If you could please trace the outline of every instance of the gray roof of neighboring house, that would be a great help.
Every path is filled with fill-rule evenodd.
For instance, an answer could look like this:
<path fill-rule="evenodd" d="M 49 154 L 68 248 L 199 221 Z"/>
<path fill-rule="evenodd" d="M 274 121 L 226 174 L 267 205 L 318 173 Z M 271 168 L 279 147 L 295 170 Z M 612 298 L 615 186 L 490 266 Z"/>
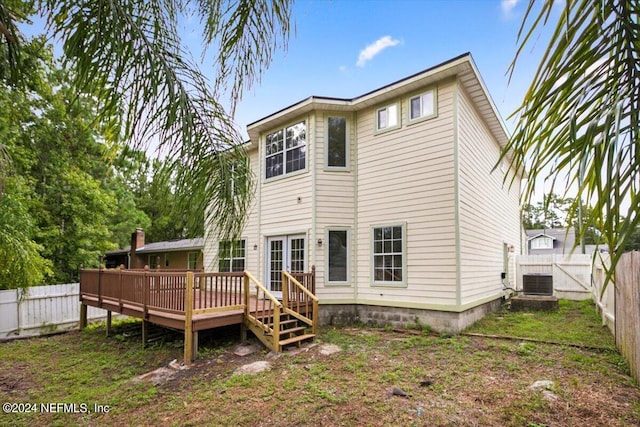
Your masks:
<path fill-rule="evenodd" d="M 567 234 L 567 229 L 561 228 L 556 229 L 541 229 L 525 230 L 528 240 L 544 235 L 552 238 L 560 242 L 565 242 L 573 246 L 575 239 L 575 231 L 573 228 L 569 228 Z"/>
<path fill-rule="evenodd" d="M 553 249 L 529 249 L 530 254 L 553 253 L 561 254 L 578 253 L 581 251 L 579 244 L 576 240 L 574 228 L 569 228 L 568 233 L 566 229 L 562 228 L 556 229 L 543 229 L 525 230 L 527 237 L 527 242 L 541 236 L 546 236 L 551 238 L 554 240 Z M 603 252 L 609 252 L 608 245 L 603 244 L 599 245 L 585 245 L 585 254 L 591 254 L 596 251 Z M 575 243 L 579 245 L 574 248 Z"/>
<path fill-rule="evenodd" d="M 554 253 L 559 254 L 570 253 L 574 247 L 575 241 L 575 230 L 572 228 L 567 229 L 561 228 L 556 229 L 543 229 L 525 230 L 528 242 L 542 236 L 553 238 L 553 248 L 549 249 L 532 249 L 527 243 L 528 250 L 530 254 L 549 254 Z"/>
<path fill-rule="evenodd" d="M 193 239 L 186 239 L 171 241 L 167 241 L 151 243 L 146 244 L 142 247 L 136 250 L 137 253 L 171 252 L 178 251 L 196 250 L 203 249 L 204 245 L 204 238 L 195 238 Z M 130 252 L 130 245 L 122 249 L 107 252 L 106 254 L 109 255 L 126 254 Z"/>

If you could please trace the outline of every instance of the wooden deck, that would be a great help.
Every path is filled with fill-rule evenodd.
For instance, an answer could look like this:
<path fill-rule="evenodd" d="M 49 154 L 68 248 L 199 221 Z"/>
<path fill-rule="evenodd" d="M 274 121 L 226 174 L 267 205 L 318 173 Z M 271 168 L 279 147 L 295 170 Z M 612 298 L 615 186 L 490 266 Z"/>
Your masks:
<path fill-rule="evenodd" d="M 278 301 L 249 272 L 221 273 L 209 273 L 186 271 L 138 270 L 113 270 L 95 269 L 80 271 L 81 328 L 86 325 L 86 306 L 101 308 L 108 311 L 107 333 L 109 333 L 111 313 L 115 312 L 143 320 L 143 341 L 145 340 L 146 322 L 185 331 L 185 363 L 190 363 L 197 353 L 197 333 L 202 330 L 237 324 L 241 324 L 244 338 L 247 326 L 266 345 L 276 351 L 280 351 L 281 343 L 296 342 L 296 336 L 288 335 L 288 339 L 280 341 L 280 335 L 284 335 L 280 328 L 280 318 L 284 313 L 304 322 L 313 329 L 313 337 L 317 328 L 317 298 L 312 294 L 315 289 L 315 273 L 299 273 L 293 276 L 283 272 L 283 302 Z"/>

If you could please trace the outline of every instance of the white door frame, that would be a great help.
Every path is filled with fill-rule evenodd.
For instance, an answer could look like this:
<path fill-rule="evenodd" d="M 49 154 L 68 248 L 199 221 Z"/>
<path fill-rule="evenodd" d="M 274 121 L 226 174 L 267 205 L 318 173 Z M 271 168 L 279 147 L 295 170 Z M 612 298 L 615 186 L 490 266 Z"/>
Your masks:
<path fill-rule="evenodd" d="M 296 271 L 300 270 L 304 271 L 306 267 L 306 234 L 293 234 L 287 235 L 270 236 L 266 238 L 265 253 L 266 257 L 265 270 L 265 285 L 275 297 L 282 298 L 282 283 L 281 274 L 282 270 L 292 272 L 292 262 L 298 262 L 297 266 L 293 265 Z M 275 246 L 272 252 L 272 242 Z M 274 264 L 272 270 L 272 256 Z M 302 240 L 302 246 L 300 247 L 300 240 Z"/>

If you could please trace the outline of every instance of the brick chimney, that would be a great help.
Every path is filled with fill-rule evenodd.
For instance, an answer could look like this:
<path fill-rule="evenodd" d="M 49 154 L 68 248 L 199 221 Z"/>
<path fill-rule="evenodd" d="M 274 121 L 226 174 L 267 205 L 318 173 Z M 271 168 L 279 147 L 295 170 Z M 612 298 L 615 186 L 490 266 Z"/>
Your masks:
<path fill-rule="evenodd" d="M 135 232 L 131 236 L 131 244 L 129 266 L 130 269 L 140 269 L 144 268 L 145 263 L 143 257 L 139 257 L 136 253 L 138 249 L 143 248 L 145 244 L 145 233 L 141 228 L 137 228 Z"/>

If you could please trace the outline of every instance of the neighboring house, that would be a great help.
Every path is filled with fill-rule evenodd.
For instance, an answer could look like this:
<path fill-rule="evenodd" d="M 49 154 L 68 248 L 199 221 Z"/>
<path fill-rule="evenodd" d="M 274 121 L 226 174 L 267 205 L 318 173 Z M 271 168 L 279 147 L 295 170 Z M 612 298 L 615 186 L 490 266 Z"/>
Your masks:
<path fill-rule="evenodd" d="M 253 172 L 257 178 L 253 207 L 240 240 L 231 244 L 209 237 L 205 245 L 205 268 L 222 271 L 247 269 L 275 294 L 281 291 L 281 270 L 308 271 L 316 265 L 316 293 L 320 299 L 320 319 L 321 323 L 358 321 L 402 325 L 421 323 L 440 331 L 458 331 L 498 306 L 503 294 L 503 274 L 509 277 L 510 253 L 519 254 L 521 238 L 519 194 L 521 175 L 513 171 L 507 158 L 495 167 L 508 140 L 507 132 L 469 53 L 352 99 L 313 96 L 250 124 L 247 148 Z M 506 184 L 503 179 L 505 172 L 510 173 Z"/>
<path fill-rule="evenodd" d="M 198 270 L 203 269 L 203 238 L 187 239 L 150 243 L 145 243 L 145 235 L 143 230 L 137 229 L 131 236 L 131 245 L 119 250 L 107 252 L 105 256 L 104 263 L 107 268 L 116 268 L 122 265 L 126 268 L 139 269 L 148 266 L 152 269 L 159 269 Z"/>
<path fill-rule="evenodd" d="M 576 240 L 574 228 L 565 229 L 563 228 L 555 229 L 542 229 L 526 230 L 527 243 L 526 248 L 528 255 L 540 255 L 549 254 L 568 255 L 572 253 L 577 254 L 581 253 L 581 249 L 580 244 Z M 595 251 L 608 252 L 608 245 L 585 245 L 585 254 L 591 254 Z M 578 247 L 574 247 L 577 243 Z"/>

